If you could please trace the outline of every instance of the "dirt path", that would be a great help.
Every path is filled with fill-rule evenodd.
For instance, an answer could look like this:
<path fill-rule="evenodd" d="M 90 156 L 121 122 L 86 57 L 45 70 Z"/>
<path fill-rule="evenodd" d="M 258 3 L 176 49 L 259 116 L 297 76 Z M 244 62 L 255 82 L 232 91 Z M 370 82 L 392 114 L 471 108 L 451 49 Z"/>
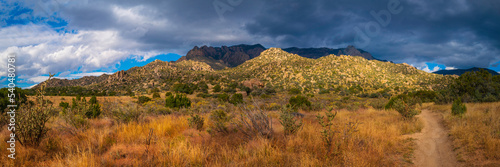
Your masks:
<path fill-rule="evenodd" d="M 448 137 L 448 133 L 441 124 L 441 118 L 439 118 L 439 115 L 428 110 L 423 110 L 422 113 L 417 116 L 423 121 L 424 127 L 421 133 L 417 133 L 410 136 L 417 139 L 417 148 L 415 151 L 415 158 L 414 165 L 420 167 L 450 167 L 459 166 L 456 160 L 455 155 L 452 149 L 451 142 Z"/>

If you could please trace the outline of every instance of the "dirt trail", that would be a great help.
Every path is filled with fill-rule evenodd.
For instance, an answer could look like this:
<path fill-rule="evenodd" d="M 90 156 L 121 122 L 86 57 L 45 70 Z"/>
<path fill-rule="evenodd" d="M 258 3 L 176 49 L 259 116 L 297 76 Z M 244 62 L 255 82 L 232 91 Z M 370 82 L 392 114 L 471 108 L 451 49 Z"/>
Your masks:
<path fill-rule="evenodd" d="M 456 160 L 455 155 L 452 149 L 451 142 L 448 137 L 448 133 L 441 124 L 441 119 L 437 114 L 432 112 L 428 110 L 422 110 L 422 113 L 417 116 L 423 121 L 424 125 L 422 132 L 411 135 L 411 137 L 417 139 L 417 148 L 415 151 L 415 158 L 414 165 L 420 167 L 452 167 L 459 166 Z"/>

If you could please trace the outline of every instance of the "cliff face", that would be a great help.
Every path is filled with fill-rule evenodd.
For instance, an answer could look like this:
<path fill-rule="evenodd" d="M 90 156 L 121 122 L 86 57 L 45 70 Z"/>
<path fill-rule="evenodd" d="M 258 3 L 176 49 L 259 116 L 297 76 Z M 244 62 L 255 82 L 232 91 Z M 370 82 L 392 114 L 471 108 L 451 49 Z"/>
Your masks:
<path fill-rule="evenodd" d="M 226 67 L 236 67 L 244 62 L 260 55 L 261 52 L 265 50 L 263 46 L 259 44 L 254 45 L 239 45 L 227 47 L 228 46 L 216 47 L 206 47 L 208 46 L 197 47 L 197 46 L 188 52 L 186 56 L 181 57 L 178 61 L 191 60 L 204 62 L 208 64 L 213 68 L 217 70 L 219 69 L 223 69 Z"/>

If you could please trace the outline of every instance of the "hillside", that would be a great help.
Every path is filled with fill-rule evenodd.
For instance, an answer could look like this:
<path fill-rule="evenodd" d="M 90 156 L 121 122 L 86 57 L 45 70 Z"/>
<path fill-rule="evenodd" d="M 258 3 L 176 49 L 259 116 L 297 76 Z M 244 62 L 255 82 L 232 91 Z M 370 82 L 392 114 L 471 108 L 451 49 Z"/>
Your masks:
<path fill-rule="evenodd" d="M 228 68 L 224 70 L 214 71 L 207 63 L 189 60 L 173 62 L 165 62 L 157 60 L 142 67 L 136 67 L 110 75 L 104 75 L 97 77 L 85 77 L 80 79 L 70 80 L 53 79 L 48 83 L 48 87 L 72 87 L 79 86 L 95 92 L 115 92 L 123 94 L 129 90 L 145 92 L 153 88 L 168 90 L 176 83 L 195 83 L 204 82 L 212 85 L 219 84 L 223 86 L 233 83 L 242 84 L 251 80 L 260 82 L 262 86 L 273 87 L 279 90 L 286 90 L 297 87 L 304 88 L 305 92 L 317 93 L 321 90 L 326 89 L 340 91 L 348 89 L 353 93 L 396 93 L 400 91 L 421 90 L 433 90 L 441 87 L 448 83 L 452 77 L 448 77 L 424 72 L 406 64 L 396 64 L 374 60 L 368 60 L 360 56 L 330 55 L 316 59 L 312 59 L 289 53 L 277 48 L 271 48 L 261 53 L 261 55 L 234 68 Z"/>
<path fill-rule="evenodd" d="M 190 60 L 202 62 L 206 63 L 216 70 L 220 70 L 229 67 L 235 67 L 243 63 L 248 60 L 252 59 L 260 55 L 266 48 L 260 44 L 250 45 L 241 44 L 241 45 L 230 46 L 212 47 L 204 46 L 200 47 L 196 46 L 187 53 L 186 56 L 182 56 L 177 62 L 186 60 Z M 292 47 L 283 49 L 284 51 L 308 58 L 316 59 L 333 54 L 338 55 L 342 55 L 359 56 L 369 60 L 374 60 L 375 58 L 369 53 L 363 50 L 355 48 L 354 46 L 349 46 L 345 48 L 334 49 L 322 47 L 324 48 L 302 48 Z"/>
<path fill-rule="evenodd" d="M 446 70 L 441 70 L 434 72 L 435 74 L 450 75 L 459 75 L 459 76 L 465 73 L 465 72 L 480 71 L 482 69 L 486 70 L 494 76 L 496 75 L 500 75 L 499 73 L 490 69 L 485 68 L 481 68 L 476 67 L 468 69 L 464 69 Z"/>
<path fill-rule="evenodd" d="M 226 70 L 227 75 L 236 78 L 257 78 L 269 84 L 287 89 L 296 87 L 300 87 L 313 92 L 318 92 L 321 88 L 325 89 L 360 87 L 366 92 L 376 92 L 388 88 L 392 91 L 409 90 L 430 90 L 438 88 L 449 82 L 450 77 L 444 77 L 440 75 L 432 74 L 419 70 L 407 64 L 396 64 L 374 60 L 368 60 L 358 56 L 332 55 L 322 57 L 318 59 L 313 59 L 305 58 L 295 54 L 288 53 L 278 48 L 272 48 L 265 51 L 258 57 L 248 61 L 233 69 Z"/>

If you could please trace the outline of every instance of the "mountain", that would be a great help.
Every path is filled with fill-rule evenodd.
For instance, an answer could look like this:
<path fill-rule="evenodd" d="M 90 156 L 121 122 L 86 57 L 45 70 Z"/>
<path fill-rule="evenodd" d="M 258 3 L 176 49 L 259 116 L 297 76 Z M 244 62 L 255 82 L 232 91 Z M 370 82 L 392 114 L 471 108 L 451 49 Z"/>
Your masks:
<path fill-rule="evenodd" d="M 467 69 L 463 69 L 445 70 L 441 70 L 434 72 L 435 74 L 450 75 L 459 75 L 459 76 L 465 73 L 466 72 L 476 71 L 480 71 L 482 69 L 486 70 L 494 76 L 496 75 L 500 75 L 499 73 L 490 69 L 484 68 L 472 67 L 474 68 Z"/>
<path fill-rule="evenodd" d="M 331 54 L 338 55 L 342 55 L 359 56 L 369 60 L 371 60 L 375 59 L 371 54 L 365 51 L 360 49 L 356 49 L 354 46 L 350 45 L 346 48 L 333 49 L 329 48 L 299 48 L 295 47 L 287 48 L 283 49 L 284 51 L 302 56 L 303 57 L 316 59 L 322 57 L 327 56 Z"/>
<path fill-rule="evenodd" d="M 435 90 L 447 85 L 454 76 L 446 76 L 424 72 L 406 64 L 397 64 L 366 59 L 359 56 L 336 56 L 332 54 L 315 59 L 308 58 L 287 52 L 278 48 L 271 48 L 264 51 L 258 56 L 245 62 L 234 68 L 226 68 L 222 70 L 213 70 L 211 66 L 204 62 L 189 60 L 166 62 L 156 60 L 142 67 L 134 67 L 125 71 L 120 71 L 110 75 L 103 75 L 96 77 L 87 77 L 71 80 L 53 79 L 46 81 L 51 93 L 58 94 L 73 94 L 82 90 L 96 94 L 124 95 L 128 90 L 145 93 L 154 88 L 162 90 L 169 90 L 177 83 L 185 84 L 189 83 L 196 84 L 202 82 L 212 85 L 220 84 L 224 89 L 234 84 L 243 85 L 257 85 L 257 87 L 272 87 L 282 92 L 291 88 L 303 88 L 305 92 L 316 93 L 324 89 L 362 93 L 385 93 L 396 94 L 404 91 L 421 90 Z"/>
<path fill-rule="evenodd" d="M 252 58 L 259 56 L 261 52 L 265 50 L 263 46 L 259 44 L 253 45 L 247 45 L 241 44 L 243 45 L 238 45 L 227 47 L 228 46 L 216 47 L 210 47 L 204 46 L 200 47 L 196 46 L 187 53 L 186 56 L 181 57 L 178 61 L 190 60 L 204 62 L 208 64 L 213 68 L 217 70 L 222 69 L 226 67 L 235 67 Z"/>
<path fill-rule="evenodd" d="M 304 88 L 313 92 L 318 92 L 320 88 L 327 89 L 336 89 L 349 88 L 355 86 L 359 86 L 366 92 L 376 92 L 388 89 L 392 91 L 413 90 L 433 90 L 438 89 L 448 84 L 452 77 L 448 77 L 440 75 L 425 72 L 407 64 L 397 64 L 373 60 L 368 60 L 359 56 L 347 56 L 343 55 L 339 56 L 331 55 L 321 57 L 317 59 L 312 59 L 303 57 L 296 54 L 289 53 L 279 48 L 271 48 L 263 52 L 260 56 L 245 62 L 236 68 L 228 69 L 222 71 L 225 75 L 234 77 L 234 79 L 243 78 L 256 78 L 271 85 L 285 89 L 296 87 Z"/>
<path fill-rule="evenodd" d="M 266 48 L 259 44 L 251 45 L 240 44 L 242 45 L 214 47 L 203 46 L 201 47 L 196 46 L 187 53 L 186 56 L 181 57 L 178 61 L 190 60 L 204 62 L 210 65 L 213 69 L 218 70 L 223 69 L 227 67 L 235 67 L 243 63 L 248 60 L 252 59 L 260 55 L 260 53 L 266 49 Z M 284 51 L 302 56 L 303 57 L 315 59 L 333 54 L 338 55 L 342 55 L 359 56 L 369 60 L 379 59 L 374 58 L 371 54 L 361 49 L 357 49 L 353 46 L 349 46 L 346 48 L 333 49 L 329 48 L 299 48 L 295 47 L 287 48 L 283 49 Z"/>

